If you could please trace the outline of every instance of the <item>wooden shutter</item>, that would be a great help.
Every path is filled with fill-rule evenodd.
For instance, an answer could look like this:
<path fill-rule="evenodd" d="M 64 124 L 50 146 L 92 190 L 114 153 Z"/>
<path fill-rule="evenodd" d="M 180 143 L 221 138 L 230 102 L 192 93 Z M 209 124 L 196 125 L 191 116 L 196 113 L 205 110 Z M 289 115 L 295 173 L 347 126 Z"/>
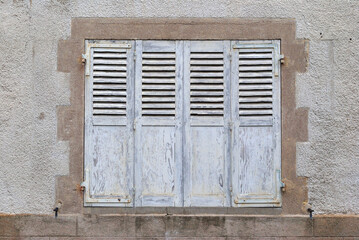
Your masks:
<path fill-rule="evenodd" d="M 280 109 L 280 41 L 138 41 L 86 41 L 85 106 L 85 195 L 85 206 L 143 206 L 258 207 L 281 206 L 281 132 Z"/>
<path fill-rule="evenodd" d="M 233 42 L 232 71 L 232 117 L 234 125 L 234 129 L 232 135 L 232 170 L 233 192 L 233 206 L 243 207 L 254 206 L 281 206 L 281 200 L 280 187 L 281 183 L 280 177 L 281 149 L 280 93 L 280 41 L 274 40 L 272 41 L 246 41 Z"/>
<path fill-rule="evenodd" d="M 85 206 L 133 206 L 133 136 L 132 128 L 133 120 L 133 89 L 134 85 L 133 68 L 133 42 L 114 41 L 86 41 L 85 104 L 85 180 L 83 184 L 85 187 Z"/>
<path fill-rule="evenodd" d="M 182 89 L 183 41 L 136 41 L 136 99 L 135 122 L 136 142 L 135 146 L 136 158 L 136 206 L 182 206 L 181 181 L 182 169 L 182 126 L 181 122 L 182 116 Z"/>
<path fill-rule="evenodd" d="M 228 183 L 229 169 L 229 131 L 228 127 L 230 116 L 229 112 L 230 66 L 229 55 L 230 45 L 230 41 L 186 41 L 184 49 L 184 122 L 185 126 L 184 137 L 184 206 L 229 206 L 229 187 Z"/>

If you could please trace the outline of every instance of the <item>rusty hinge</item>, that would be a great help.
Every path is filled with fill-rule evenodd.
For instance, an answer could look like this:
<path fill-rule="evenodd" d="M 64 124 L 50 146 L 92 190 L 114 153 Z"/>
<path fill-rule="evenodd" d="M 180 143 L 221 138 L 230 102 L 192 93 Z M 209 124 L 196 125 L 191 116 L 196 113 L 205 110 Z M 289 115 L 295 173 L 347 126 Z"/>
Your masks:
<path fill-rule="evenodd" d="M 86 54 L 82 54 L 82 60 L 81 61 L 83 65 L 86 63 L 87 59 L 87 55 Z"/>
<path fill-rule="evenodd" d="M 280 61 L 280 63 L 283 64 L 287 63 L 286 62 L 286 57 L 285 59 L 284 55 L 280 55 L 280 59 L 279 57 Z"/>
<path fill-rule="evenodd" d="M 82 54 L 82 61 L 81 61 L 84 66 L 85 64 L 85 75 L 88 76 L 90 75 L 90 71 L 89 56 L 86 54 Z"/>
<path fill-rule="evenodd" d="M 84 181 L 80 184 L 81 188 L 80 186 L 81 191 L 85 191 L 89 184 L 88 180 L 89 176 L 89 169 L 85 169 Z"/>

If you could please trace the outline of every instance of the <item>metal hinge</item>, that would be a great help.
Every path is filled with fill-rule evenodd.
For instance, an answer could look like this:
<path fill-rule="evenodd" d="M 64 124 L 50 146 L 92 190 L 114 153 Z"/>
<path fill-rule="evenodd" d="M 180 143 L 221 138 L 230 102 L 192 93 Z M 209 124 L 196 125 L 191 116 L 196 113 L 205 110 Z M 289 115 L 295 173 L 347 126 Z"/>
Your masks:
<path fill-rule="evenodd" d="M 283 64 L 285 61 L 284 55 L 280 55 L 279 58 L 280 62 Z"/>
<path fill-rule="evenodd" d="M 81 186 L 81 190 L 84 191 L 85 191 L 87 187 L 88 190 L 89 181 L 88 183 L 89 172 L 89 169 L 85 169 L 84 180 L 80 185 Z"/>
<path fill-rule="evenodd" d="M 285 193 L 285 183 L 282 181 L 281 176 L 281 170 L 277 170 L 276 173 L 277 171 L 277 176 L 279 184 L 279 186 L 283 193 L 284 191 Z"/>
<path fill-rule="evenodd" d="M 284 57 L 283 55 L 279 55 L 278 60 L 278 62 L 275 62 L 274 69 L 275 67 L 274 71 L 275 69 L 274 74 L 274 76 L 277 77 L 279 76 L 280 67 L 280 63 L 281 64 L 283 63 L 282 59 L 283 61 Z"/>
<path fill-rule="evenodd" d="M 86 54 L 82 54 L 82 64 L 85 64 L 87 60 L 87 55 Z"/>
<path fill-rule="evenodd" d="M 90 66 L 89 61 L 89 56 L 86 54 L 82 54 L 82 61 L 81 61 L 84 66 L 85 64 L 85 75 L 88 76 L 90 75 L 90 71 L 89 66 Z"/>

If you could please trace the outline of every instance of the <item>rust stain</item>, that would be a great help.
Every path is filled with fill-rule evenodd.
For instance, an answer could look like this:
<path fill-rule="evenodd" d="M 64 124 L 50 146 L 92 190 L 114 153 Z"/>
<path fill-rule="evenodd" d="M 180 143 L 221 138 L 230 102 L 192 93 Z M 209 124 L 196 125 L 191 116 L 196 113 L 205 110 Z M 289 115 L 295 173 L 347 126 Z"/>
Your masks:
<path fill-rule="evenodd" d="M 38 117 L 39 120 L 43 120 L 45 117 L 45 116 L 44 112 L 41 112 Z"/>
<path fill-rule="evenodd" d="M 83 188 L 80 184 L 76 184 L 76 188 L 75 191 L 81 193 L 81 195 L 84 190 L 84 186 Z"/>
<path fill-rule="evenodd" d="M 85 61 L 84 63 L 85 60 L 81 57 L 83 56 L 77 58 L 77 62 L 82 65 L 84 65 Z"/>
<path fill-rule="evenodd" d="M 284 182 L 285 186 L 285 191 L 288 192 L 293 191 L 291 190 L 295 189 L 295 184 L 290 180 L 286 178 L 283 178 L 282 181 Z"/>

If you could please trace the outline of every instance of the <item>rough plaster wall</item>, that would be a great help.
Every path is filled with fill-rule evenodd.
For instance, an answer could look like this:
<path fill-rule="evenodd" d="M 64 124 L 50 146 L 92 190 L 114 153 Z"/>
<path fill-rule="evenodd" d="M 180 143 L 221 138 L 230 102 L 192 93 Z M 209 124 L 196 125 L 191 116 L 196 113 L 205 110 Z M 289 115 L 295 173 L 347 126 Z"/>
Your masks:
<path fill-rule="evenodd" d="M 355 0 L 280 1 L 224 0 L 181 0 L 154 1 L 132 0 L 123 1 L 107 0 L 89 1 L 81 0 L 74 1 L 66 0 L 0 0 L 0 167 L 0 213 L 50 213 L 54 202 L 55 176 L 68 173 L 68 146 L 66 142 L 57 142 L 56 137 L 56 106 L 69 104 L 69 75 L 56 71 L 57 46 L 58 40 L 70 37 L 71 18 L 76 17 L 203 17 L 294 18 L 297 22 L 297 37 L 310 39 L 310 54 L 308 72 L 297 76 L 297 107 L 309 107 L 309 142 L 297 144 L 298 175 L 308 177 L 309 197 L 317 213 L 359 213 L 359 149 L 358 145 L 359 127 L 359 90 L 358 86 L 359 46 L 359 1 Z"/>

